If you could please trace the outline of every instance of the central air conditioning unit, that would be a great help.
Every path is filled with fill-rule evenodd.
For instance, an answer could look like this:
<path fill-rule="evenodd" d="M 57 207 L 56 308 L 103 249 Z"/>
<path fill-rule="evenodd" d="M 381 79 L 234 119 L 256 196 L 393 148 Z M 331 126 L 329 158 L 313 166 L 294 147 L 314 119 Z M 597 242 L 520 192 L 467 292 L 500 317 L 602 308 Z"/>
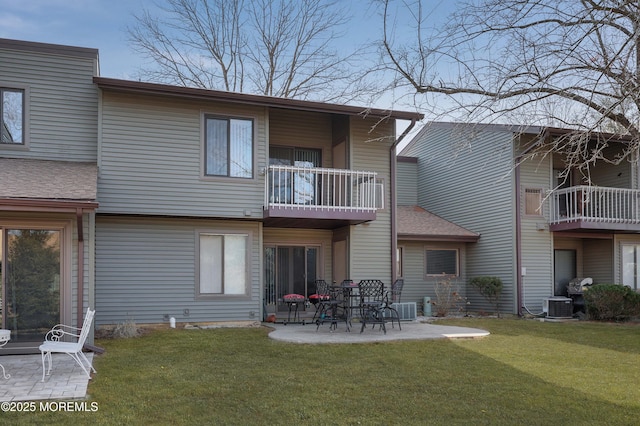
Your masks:
<path fill-rule="evenodd" d="M 416 320 L 417 316 L 417 302 L 404 302 L 402 303 L 394 303 L 390 306 L 397 310 L 400 318 L 400 320 L 407 321 L 412 320 Z M 388 310 L 384 315 L 389 315 Z"/>
<path fill-rule="evenodd" d="M 573 300 L 570 298 L 559 296 L 543 299 L 543 312 L 547 313 L 547 318 L 572 318 L 573 314 Z"/>

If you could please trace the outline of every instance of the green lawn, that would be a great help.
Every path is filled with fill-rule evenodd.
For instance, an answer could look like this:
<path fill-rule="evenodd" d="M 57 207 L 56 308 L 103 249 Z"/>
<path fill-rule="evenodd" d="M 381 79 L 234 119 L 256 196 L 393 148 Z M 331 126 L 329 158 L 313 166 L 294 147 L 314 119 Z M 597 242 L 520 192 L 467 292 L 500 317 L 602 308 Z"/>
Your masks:
<path fill-rule="evenodd" d="M 86 413 L 3 413 L 1 422 L 32 424 L 143 424 L 332 425 L 337 424 L 546 425 L 637 425 L 640 421 L 640 325 L 605 324 L 580 322 L 557 323 L 512 319 L 461 319 L 441 321 L 442 324 L 481 328 L 491 331 L 491 336 L 479 339 L 414 341 L 344 345 L 303 345 L 273 341 L 267 337 L 268 329 L 161 330 L 136 339 L 98 341 L 107 353 L 95 358 L 94 364 L 98 372 L 89 387 L 89 401 L 98 403 L 98 411 Z"/>

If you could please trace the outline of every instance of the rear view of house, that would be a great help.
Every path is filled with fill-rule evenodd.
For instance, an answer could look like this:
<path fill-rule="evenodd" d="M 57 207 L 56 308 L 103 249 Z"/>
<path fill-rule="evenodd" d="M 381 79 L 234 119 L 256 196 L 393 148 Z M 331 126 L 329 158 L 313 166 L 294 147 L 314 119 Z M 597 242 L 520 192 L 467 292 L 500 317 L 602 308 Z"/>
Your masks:
<path fill-rule="evenodd" d="M 354 107 L 100 78 L 93 79 L 100 91 L 98 209 L 96 220 L 96 303 L 98 322 L 113 324 L 129 317 L 140 323 L 166 322 L 170 317 L 190 322 L 262 320 L 264 314 L 286 309 L 281 297 L 291 293 L 307 296 L 315 292 L 315 279 L 335 280 L 375 278 L 391 282 L 394 239 L 392 234 L 391 171 L 397 119 L 414 121 L 422 117 L 414 113 L 376 110 Z"/>
<path fill-rule="evenodd" d="M 375 278 L 390 283 L 395 274 L 395 240 L 394 169 L 397 119 L 413 124 L 423 116 L 416 113 L 302 101 L 111 79 L 99 76 L 97 50 L 10 40 L 0 40 L 0 85 L 2 128 L 0 171 L 4 179 L 0 194 L 0 225 L 2 246 L 2 327 L 12 329 L 12 342 L 42 340 L 41 333 L 55 323 L 80 324 L 87 306 L 96 307 L 96 325 L 115 324 L 130 320 L 143 324 L 167 323 L 171 317 L 181 322 L 249 321 L 286 309 L 281 298 L 290 292 L 307 296 L 315 292 L 315 279 L 334 281 Z"/>

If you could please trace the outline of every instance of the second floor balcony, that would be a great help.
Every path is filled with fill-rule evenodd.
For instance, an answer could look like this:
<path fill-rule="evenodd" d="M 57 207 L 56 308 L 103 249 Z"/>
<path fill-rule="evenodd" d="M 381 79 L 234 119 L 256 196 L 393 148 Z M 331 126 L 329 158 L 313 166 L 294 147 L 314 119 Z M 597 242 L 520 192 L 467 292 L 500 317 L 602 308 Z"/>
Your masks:
<path fill-rule="evenodd" d="M 270 166 L 266 172 L 267 176 L 265 185 L 264 216 L 266 226 L 293 227 L 333 228 L 375 220 L 377 210 L 384 207 L 384 185 L 377 180 L 376 172 L 337 169 L 284 166 Z"/>
<path fill-rule="evenodd" d="M 636 231 L 640 231 L 640 191 L 631 189 L 591 186 L 574 186 L 569 188 L 561 189 L 553 192 L 550 197 L 551 206 L 550 219 L 550 230 L 555 231 L 578 229 Z"/>

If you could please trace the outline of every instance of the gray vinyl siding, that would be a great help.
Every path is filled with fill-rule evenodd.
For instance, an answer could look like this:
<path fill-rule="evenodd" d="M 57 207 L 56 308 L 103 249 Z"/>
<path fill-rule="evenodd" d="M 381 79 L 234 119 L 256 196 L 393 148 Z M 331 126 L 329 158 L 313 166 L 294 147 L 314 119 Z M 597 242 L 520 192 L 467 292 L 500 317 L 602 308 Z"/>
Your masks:
<path fill-rule="evenodd" d="M 163 315 L 174 316 L 178 322 L 206 322 L 242 320 L 260 320 L 262 301 L 261 295 L 262 263 L 261 257 L 262 245 L 260 224 L 255 222 L 172 219 L 124 218 L 97 216 L 96 221 L 96 324 L 115 324 L 130 320 L 143 324 L 164 322 Z M 196 298 L 196 269 L 197 231 L 208 231 L 220 232 L 243 232 L 250 236 L 250 255 L 248 263 L 250 287 L 248 297 L 220 297 L 216 299 Z M 183 313 L 186 308 L 190 311 L 188 316 Z"/>
<path fill-rule="evenodd" d="M 544 197 L 551 188 L 552 172 L 552 162 L 550 157 L 542 159 L 536 159 L 523 162 L 520 167 L 520 180 L 521 184 L 519 189 L 521 201 L 520 207 L 521 221 L 521 251 L 522 267 L 526 269 L 526 274 L 522 278 L 522 300 L 526 308 L 533 312 L 542 312 L 543 299 L 553 296 L 554 289 L 553 256 L 553 235 L 548 228 L 549 207 L 548 202 L 544 202 Z M 540 207 L 539 214 L 527 215 L 525 208 L 525 193 L 527 189 L 541 190 L 540 200 L 544 203 Z"/>
<path fill-rule="evenodd" d="M 98 183 L 99 213 L 140 214 L 237 218 L 261 218 L 264 194 L 264 175 L 259 171 L 267 165 L 266 148 L 266 121 L 264 108 L 220 103 L 212 104 L 159 97 L 123 95 L 106 91 L 102 93 L 101 156 L 99 161 L 100 171 Z M 202 176 L 202 114 L 214 114 L 231 117 L 247 117 L 254 119 L 254 179 L 249 179 Z"/>
<path fill-rule="evenodd" d="M 371 129 L 377 120 L 359 117 L 351 117 L 351 151 L 350 156 L 352 160 L 351 169 L 356 170 L 374 171 L 378 173 L 377 177 L 384 181 L 385 209 L 377 211 L 376 220 L 365 224 L 351 226 L 349 264 L 350 278 L 357 281 L 364 279 L 379 279 L 390 285 L 391 278 L 391 216 L 389 183 L 390 185 L 390 148 L 394 129 L 392 123 L 386 122 L 378 123 L 373 132 Z"/>
<path fill-rule="evenodd" d="M 586 239 L 583 244 L 584 249 L 583 262 L 583 276 L 592 278 L 594 283 L 614 283 L 614 240 Z"/>
<path fill-rule="evenodd" d="M 73 161 L 96 161 L 97 153 L 98 93 L 92 81 L 97 69 L 97 51 L 94 58 L 88 57 L 86 53 L 74 55 L 74 48 L 61 49 L 61 53 L 46 53 L 35 51 L 23 51 L 7 49 L 0 45 L 0 87 L 25 89 L 25 117 L 26 147 L 0 144 L 0 155 L 4 157 Z"/>
<path fill-rule="evenodd" d="M 396 176 L 397 190 L 396 194 L 397 204 L 401 206 L 413 206 L 418 204 L 417 198 L 418 172 L 418 166 L 417 162 L 409 162 L 397 161 Z"/>
<path fill-rule="evenodd" d="M 632 162 L 624 161 L 619 164 L 613 164 L 602 161 L 598 161 L 596 165 L 590 170 L 590 175 L 594 185 L 599 186 L 617 188 L 634 188 L 633 183 Z M 619 145 L 615 144 L 604 149 L 604 155 L 608 158 L 614 158 L 616 153 L 621 150 Z"/>
<path fill-rule="evenodd" d="M 332 168 L 332 130 L 331 115 L 302 111 L 285 110 L 274 108 L 269 109 L 269 146 L 286 146 L 302 148 L 321 149 L 322 167 L 328 168 Z"/>
<path fill-rule="evenodd" d="M 459 256 L 459 276 L 450 278 L 454 289 L 464 298 L 468 290 L 466 289 L 467 275 L 465 266 L 466 260 L 466 245 L 458 243 L 436 242 L 427 242 L 405 241 L 400 240 L 397 245 L 403 247 L 403 253 L 404 285 L 402 295 L 402 302 L 416 302 L 419 310 L 423 309 L 424 296 L 430 297 L 432 301 L 436 301 L 436 284 L 443 279 L 439 277 L 430 277 L 426 276 L 426 267 L 425 262 L 427 249 L 451 249 L 458 250 Z M 465 309 L 465 300 L 460 300 L 450 312 L 453 314 Z M 435 307 L 432 306 L 432 312 L 435 316 Z"/>
<path fill-rule="evenodd" d="M 333 282 L 332 271 L 332 231 L 326 230 L 282 228 L 263 228 L 263 234 L 264 246 L 320 246 L 320 253 L 318 279 L 324 279 L 328 282 Z"/>
<path fill-rule="evenodd" d="M 453 125 L 435 125 L 425 128 L 407 147 L 401 155 L 418 157 L 418 201 L 420 206 L 444 218 L 481 235 L 477 243 L 469 245 L 467 253 L 467 278 L 488 275 L 501 277 L 504 285 L 501 301 L 501 310 L 516 313 L 515 196 L 513 169 L 513 141 L 511 132 L 493 128 L 489 126 L 476 128 L 472 126 L 466 128 Z M 490 311 L 493 307 L 473 289 L 468 290 L 472 310 Z"/>

